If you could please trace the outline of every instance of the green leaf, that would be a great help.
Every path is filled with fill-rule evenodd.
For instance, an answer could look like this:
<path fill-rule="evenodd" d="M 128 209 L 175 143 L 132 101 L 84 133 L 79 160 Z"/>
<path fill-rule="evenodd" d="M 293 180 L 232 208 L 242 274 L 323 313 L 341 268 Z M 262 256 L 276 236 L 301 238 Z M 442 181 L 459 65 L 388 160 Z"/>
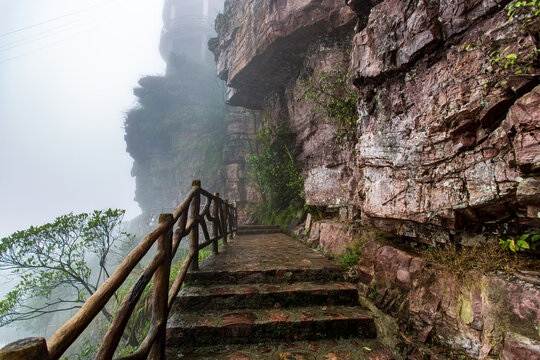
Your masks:
<path fill-rule="evenodd" d="M 529 245 L 526 241 L 522 241 L 518 240 L 517 245 L 518 250 L 520 248 L 528 249 L 530 248 Z"/>

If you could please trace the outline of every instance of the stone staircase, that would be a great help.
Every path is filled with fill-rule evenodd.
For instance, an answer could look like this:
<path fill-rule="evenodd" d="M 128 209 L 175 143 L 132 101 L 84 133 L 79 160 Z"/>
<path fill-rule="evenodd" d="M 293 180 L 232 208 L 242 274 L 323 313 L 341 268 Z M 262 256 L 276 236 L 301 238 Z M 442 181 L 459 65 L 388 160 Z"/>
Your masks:
<path fill-rule="evenodd" d="M 355 286 L 343 281 L 341 268 L 282 233 L 272 233 L 270 228 L 263 227 L 239 229 L 240 235 L 223 247 L 219 256 L 209 258 L 203 262 L 199 272 L 190 272 L 186 281 L 186 286 L 178 296 L 167 326 L 167 359 L 392 359 L 391 354 L 377 342 L 374 320 L 366 310 L 358 306 L 358 294 Z"/>
<path fill-rule="evenodd" d="M 238 236 L 245 235 L 268 234 L 277 233 L 283 233 L 282 229 L 278 226 L 268 225 L 242 225 L 244 226 L 239 226 L 238 231 Z"/>

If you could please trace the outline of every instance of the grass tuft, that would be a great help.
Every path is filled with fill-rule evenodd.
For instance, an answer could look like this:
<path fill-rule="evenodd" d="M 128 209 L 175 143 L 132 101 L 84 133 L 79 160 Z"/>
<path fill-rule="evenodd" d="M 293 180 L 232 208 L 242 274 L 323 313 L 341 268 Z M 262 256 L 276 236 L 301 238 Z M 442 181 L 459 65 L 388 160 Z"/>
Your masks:
<path fill-rule="evenodd" d="M 538 258 L 533 255 L 512 253 L 495 244 L 485 244 L 472 247 L 459 247 L 454 244 L 449 244 L 444 247 L 436 247 L 425 250 L 425 256 L 428 261 L 442 265 L 448 271 L 452 273 L 462 280 L 468 272 L 476 270 L 485 274 L 500 271 L 502 271 L 508 274 L 518 270 L 540 271 L 540 262 Z"/>

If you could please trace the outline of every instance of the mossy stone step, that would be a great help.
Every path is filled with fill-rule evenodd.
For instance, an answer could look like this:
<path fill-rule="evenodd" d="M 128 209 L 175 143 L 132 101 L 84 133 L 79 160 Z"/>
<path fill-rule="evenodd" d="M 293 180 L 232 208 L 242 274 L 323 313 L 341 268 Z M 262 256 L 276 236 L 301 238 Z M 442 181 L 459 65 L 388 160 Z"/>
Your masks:
<path fill-rule="evenodd" d="M 335 282 L 343 280 L 343 273 L 340 267 L 331 265 L 326 268 L 306 269 L 302 268 L 292 269 L 285 269 L 281 268 L 260 270 L 256 269 L 236 271 L 223 270 L 215 271 L 206 271 L 203 269 L 197 272 L 189 272 L 186 277 L 185 286 L 199 286 L 217 284 L 225 285 L 266 283 L 267 284 L 285 283 L 306 282 L 318 282 L 323 283 L 331 281 Z"/>
<path fill-rule="evenodd" d="M 374 320 L 363 308 L 354 306 L 313 306 L 311 307 L 299 307 L 287 309 L 247 309 L 234 311 L 210 312 L 175 313 L 168 322 L 167 329 L 167 346 L 199 346 L 225 344 L 240 344 L 264 342 L 282 342 L 302 340 L 316 340 L 332 338 L 344 338 L 353 337 L 376 338 L 376 333 Z"/>
<path fill-rule="evenodd" d="M 248 344 L 184 348 L 167 348 L 166 360 L 180 359 L 195 360 L 211 359 L 218 360 L 274 360 L 278 359 L 289 360 L 303 359 L 308 360 L 326 360 L 330 359 L 339 360 L 394 360 L 392 353 L 375 339 L 366 339 L 351 338 L 347 339 L 335 339 L 312 341 L 303 341 L 287 342 L 276 344 Z"/>
<path fill-rule="evenodd" d="M 341 267 L 324 258 L 320 253 L 308 248 L 284 234 L 267 234 L 243 236 L 239 236 L 229 242 L 229 245 L 221 247 L 219 255 L 208 258 L 201 264 L 200 271 L 187 273 L 186 286 L 196 285 L 219 284 L 272 283 L 310 281 L 343 281 L 343 272 Z"/>
<path fill-rule="evenodd" d="M 313 359 L 345 359 L 366 359 L 363 352 L 353 355 L 342 349 L 337 352 L 326 352 L 329 342 L 318 351 L 306 353 L 285 352 L 289 344 L 299 344 L 306 341 L 321 343 L 338 339 L 354 339 L 355 343 L 367 341 L 376 337 L 374 320 L 365 309 L 357 306 L 358 294 L 354 285 L 343 282 L 343 269 L 318 253 L 282 233 L 239 236 L 230 240 L 228 244 L 220 248 L 218 256 L 211 256 L 201 263 L 200 271 L 188 273 L 185 287 L 176 302 L 167 326 L 167 348 L 173 358 L 180 358 L 189 352 L 189 359 Z M 235 348 L 257 343 L 252 347 L 267 347 L 267 356 L 263 354 L 248 355 Z M 307 345 L 313 350 L 315 345 Z"/>
<path fill-rule="evenodd" d="M 313 282 L 301 282 L 299 283 L 265 284 L 224 285 L 195 286 L 186 287 L 181 291 L 174 304 L 174 311 L 192 312 L 197 311 L 208 311 L 250 308 L 284 308 L 298 306 L 329 305 L 358 305 L 358 292 L 355 285 L 344 282 L 331 282 L 322 284 Z"/>
<path fill-rule="evenodd" d="M 238 227 L 238 232 L 237 230 L 238 235 L 245 235 L 264 234 L 279 233 L 283 233 L 283 231 L 279 226 L 263 225 L 243 225 Z"/>

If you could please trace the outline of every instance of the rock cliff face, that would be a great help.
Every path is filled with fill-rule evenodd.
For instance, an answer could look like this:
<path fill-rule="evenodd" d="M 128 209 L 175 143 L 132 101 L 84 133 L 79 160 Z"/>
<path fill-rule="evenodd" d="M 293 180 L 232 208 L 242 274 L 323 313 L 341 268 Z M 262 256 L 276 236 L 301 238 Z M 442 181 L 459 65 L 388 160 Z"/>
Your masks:
<path fill-rule="evenodd" d="M 491 1 L 441 2 L 386 1 L 371 10 L 366 27 L 355 35 L 351 64 L 355 72 L 354 82 L 360 92 L 359 142 L 356 147 L 363 165 L 358 169 L 363 183 L 359 198 L 365 217 L 391 220 L 402 219 L 449 229 L 484 233 L 490 225 L 499 225 L 502 232 L 507 224 L 539 225 L 538 213 L 528 209 L 528 204 L 519 201 L 516 191 L 523 179 L 535 176 L 540 160 L 538 129 L 540 124 L 539 101 L 539 88 L 534 88 L 535 82 L 511 77 L 503 86 L 491 86 L 490 81 L 495 77 L 489 57 L 479 51 L 458 52 L 459 45 L 473 43 L 496 44 L 497 48 L 509 46 L 518 54 L 530 52 L 536 45 L 529 38 L 520 36 L 519 23 L 509 21 L 504 10 Z M 398 230 L 394 221 L 391 228 Z"/>
<path fill-rule="evenodd" d="M 247 160 L 250 154 L 250 147 L 255 146 L 254 139 L 261 122 L 261 116 L 260 112 L 247 110 L 240 108 L 231 108 L 226 119 L 227 126 L 225 136 L 226 140 L 224 146 L 223 153 L 224 179 L 223 198 L 235 201 L 238 209 L 238 217 L 240 223 L 249 223 L 250 221 L 247 210 L 251 204 L 256 203 L 259 199 L 259 193 L 252 182 L 247 163 Z"/>
<path fill-rule="evenodd" d="M 458 349 L 475 358 L 485 359 L 488 355 L 499 355 L 503 359 L 538 359 L 540 355 L 540 344 L 537 325 L 540 320 L 540 288 L 525 281 L 506 279 L 496 275 L 483 275 L 479 273 L 472 273 L 465 279 L 458 279 L 455 275 L 441 267 L 417 256 L 412 256 L 391 246 L 384 246 L 374 241 L 370 241 L 363 246 L 363 255 L 358 266 L 359 289 L 366 296 L 370 298 L 377 307 L 401 320 L 402 329 L 414 334 L 415 340 L 423 343 L 428 339 L 454 349 Z"/>
<path fill-rule="evenodd" d="M 223 15 L 217 17 L 216 24 L 219 39 L 211 42 L 211 49 L 216 56 L 218 76 L 227 82 L 230 88 L 229 101 L 231 105 L 257 109 L 265 108 L 265 99 L 277 89 L 283 89 L 284 85 L 296 76 L 301 67 L 306 51 L 310 44 L 327 34 L 339 31 L 343 27 L 351 29 L 355 19 L 354 13 L 343 5 L 343 1 L 337 0 L 312 1 L 306 0 L 290 1 L 260 0 L 226 1 Z"/>
<path fill-rule="evenodd" d="M 179 58 L 172 58 L 169 62 L 169 73 L 164 76 L 149 76 L 142 78 L 134 92 L 139 99 L 139 105 L 127 113 L 125 122 L 127 150 L 134 159 L 132 174 L 136 179 L 136 199 L 144 213 L 169 211 L 177 206 L 189 190 L 192 179 L 201 179 L 204 188 L 214 192 L 221 192 L 224 184 L 224 178 L 222 169 L 224 144 L 225 120 L 228 110 L 223 103 L 223 89 L 216 85 L 213 67 L 198 64 Z"/>
<path fill-rule="evenodd" d="M 453 240 L 469 242 L 479 234 L 517 233 L 540 227 L 538 179 L 540 168 L 540 91 L 537 80 L 502 70 L 484 53 L 488 47 L 523 55 L 530 53 L 537 45 L 534 38 L 521 34 L 518 21 L 509 21 L 502 4 L 489 0 L 461 1 L 440 0 L 434 1 L 408 0 L 364 1 L 350 0 L 348 7 L 342 0 L 313 0 L 285 1 L 242 0 L 226 2 L 224 13 L 216 21 L 218 37 L 210 43 L 218 64 L 218 74 L 229 86 L 229 104 L 254 109 L 264 109 L 274 123 L 285 120 L 296 136 L 296 158 L 302 170 L 307 204 L 331 209 L 346 208 L 349 217 L 394 233 L 428 242 Z M 324 114 L 302 95 L 306 92 L 306 77 L 337 69 L 348 74 L 359 95 L 358 108 L 359 117 L 351 141 L 336 141 L 336 125 L 324 120 Z M 480 44 L 476 51 L 459 51 L 466 44 Z"/>
<path fill-rule="evenodd" d="M 335 217 L 311 225 L 310 240 L 327 251 L 342 252 L 356 238 L 355 225 L 367 225 L 426 244 L 454 242 L 469 246 L 511 234 L 540 233 L 540 83 L 534 75 L 516 75 L 516 67 L 505 67 L 505 55 L 514 54 L 520 60 L 538 48 L 538 38 L 520 31 L 521 21 L 509 20 L 506 7 L 511 1 L 466 0 L 229 0 L 216 22 L 218 37 L 209 43 L 218 64 L 218 76 L 228 83 L 230 104 L 264 112 L 264 120 L 278 125 L 283 120 L 295 135 L 295 158 L 304 178 L 306 202 Z M 489 353 L 507 359 L 540 357 L 538 286 L 493 276 L 474 275 L 476 287 L 465 288 L 455 278 L 421 259 L 391 247 L 372 243 L 362 255 L 360 288 L 378 286 L 375 304 L 415 332 L 419 341 L 433 339 L 478 358 Z M 343 73 L 358 96 L 356 121 L 348 130 L 347 137 L 337 138 L 339 124 L 328 119 L 324 111 L 306 96 L 311 80 L 332 72 Z M 248 181 L 234 183 L 236 193 L 241 194 Z M 232 174 L 239 165 L 230 166 Z M 537 62 L 531 73 L 538 72 Z M 538 19 L 532 29 L 538 30 Z"/>

